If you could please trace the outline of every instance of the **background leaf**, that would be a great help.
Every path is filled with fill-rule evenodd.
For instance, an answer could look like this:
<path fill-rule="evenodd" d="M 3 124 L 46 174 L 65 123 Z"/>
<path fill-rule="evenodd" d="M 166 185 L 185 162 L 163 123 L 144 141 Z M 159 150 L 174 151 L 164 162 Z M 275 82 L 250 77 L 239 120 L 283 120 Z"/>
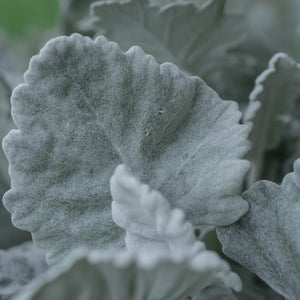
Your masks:
<path fill-rule="evenodd" d="M 187 1 L 178 5 L 179 0 L 163 9 L 156 7 L 150 7 L 147 0 L 132 0 L 119 3 L 112 1 L 97 1 L 91 6 L 93 14 L 100 18 L 95 24 L 95 30 L 112 40 L 117 42 L 124 51 L 135 45 L 139 45 L 145 52 L 154 56 L 159 63 L 172 62 L 190 74 L 200 76 L 225 99 L 232 99 L 241 102 L 246 102 L 252 87 L 252 78 L 256 75 L 255 62 L 252 57 L 236 50 L 237 47 L 243 39 L 245 34 L 244 19 L 241 15 L 226 14 L 224 10 L 225 0 L 213 0 L 205 8 L 201 9 L 196 5 L 196 1 Z"/>
<path fill-rule="evenodd" d="M 244 116 L 244 122 L 249 122 L 254 125 L 250 135 L 252 147 L 248 155 L 249 159 L 252 163 L 251 169 L 248 178 L 248 184 L 249 186 L 259 179 L 265 179 L 277 181 L 276 175 L 284 170 L 282 168 L 270 165 L 275 163 L 280 165 L 281 161 L 277 158 L 272 160 L 267 156 L 271 155 L 269 151 L 274 149 L 279 146 L 286 132 L 288 124 L 292 121 L 294 112 L 296 107 L 296 101 L 300 96 L 300 66 L 285 54 L 279 53 L 272 58 L 269 63 L 268 69 L 263 72 L 256 80 L 255 86 L 250 96 L 250 101 Z M 272 169 L 275 169 L 275 174 L 272 174 Z"/>
<path fill-rule="evenodd" d="M 299 238 L 300 222 L 299 216 L 300 212 L 299 191 L 300 193 L 300 158 L 295 163 L 294 167 L 295 171 L 285 176 L 281 186 L 272 182 L 266 181 L 260 181 L 254 184 L 251 189 L 243 194 L 243 198 L 249 202 L 250 206 L 249 212 L 234 224 L 227 227 L 217 228 L 218 236 L 223 245 L 223 249 L 224 253 L 257 274 L 261 278 L 276 291 L 288 299 L 297 300 L 300 293 L 298 283 L 300 279 L 300 242 Z"/>

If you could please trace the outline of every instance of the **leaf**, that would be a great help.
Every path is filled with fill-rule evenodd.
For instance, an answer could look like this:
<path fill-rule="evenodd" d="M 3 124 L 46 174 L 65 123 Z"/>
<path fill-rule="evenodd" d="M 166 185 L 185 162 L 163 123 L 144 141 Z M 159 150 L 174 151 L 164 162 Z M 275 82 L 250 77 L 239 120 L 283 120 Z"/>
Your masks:
<path fill-rule="evenodd" d="M 152 190 L 148 185 L 142 183 L 134 177 L 124 165 L 119 165 L 111 179 L 110 184 L 110 188 L 113 200 L 112 205 L 112 216 L 115 223 L 126 230 L 126 247 L 128 250 L 135 251 L 142 249 L 149 249 L 165 251 L 173 253 L 179 253 L 182 255 L 192 255 L 197 251 L 206 249 L 204 243 L 196 240 L 193 225 L 185 219 L 184 211 L 177 209 L 171 209 L 169 202 L 157 191 Z"/>
<path fill-rule="evenodd" d="M 196 5 L 196 1 L 177 1 L 173 4 L 163 8 L 149 6 L 147 0 L 133 0 L 120 3 L 108 1 L 99 1 L 92 4 L 91 9 L 93 15 L 100 19 L 95 24 L 95 29 L 120 45 L 121 49 L 125 51 L 134 45 L 139 45 L 145 52 L 154 56 L 159 63 L 172 62 L 191 74 L 200 76 L 225 99 L 233 99 L 245 102 L 252 87 L 247 80 L 254 77 L 256 73 L 254 58 L 235 50 L 243 39 L 245 34 L 244 16 L 224 14 L 225 0 L 213 0 L 203 9 Z"/>
<path fill-rule="evenodd" d="M 268 68 L 256 80 L 255 86 L 250 96 L 250 101 L 244 117 L 244 122 L 253 124 L 253 128 L 250 135 L 250 139 L 253 145 L 248 155 L 249 159 L 252 163 L 252 167 L 248 177 L 248 182 L 249 186 L 259 179 L 262 179 L 262 170 L 270 168 L 265 163 L 266 160 L 264 156 L 268 150 L 276 148 L 279 144 L 283 136 L 288 123 L 291 121 L 291 115 L 295 107 L 295 101 L 299 98 L 300 90 L 300 66 L 284 53 L 278 53 L 270 60 Z M 273 178 L 264 178 L 267 179 L 275 179 Z"/>
<path fill-rule="evenodd" d="M 35 277 L 39 274 L 45 271 L 47 267 L 45 260 L 45 252 L 35 247 L 32 242 L 27 242 L 18 246 L 11 248 L 7 250 L 0 250 L 0 299 L 9 299 L 20 291 L 28 283 Z"/>
<path fill-rule="evenodd" d="M 124 54 L 115 43 L 108 42 L 103 36 L 94 40 L 76 34 L 69 37 L 59 37 L 50 41 L 30 63 L 29 71 L 25 75 L 25 84 L 19 85 L 12 93 L 12 115 L 18 129 L 10 132 L 4 140 L 4 149 L 9 161 L 13 187 L 4 196 L 4 204 L 11 213 L 15 226 L 32 232 L 35 241 L 39 247 L 47 249 L 47 261 L 51 264 L 59 262 L 70 250 L 80 247 L 91 249 L 117 249 L 123 246 L 123 233 L 113 223 L 111 215 L 111 198 L 109 190 L 109 181 L 117 165 L 125 163 L 138 178 L 160 192 L 171 201 L 171 206 L 181 208 L 194 225 L 223 225 L 232 223 L 248 210 L 248 205 L 238 194 L 243 177 L 249 167 L 249 162 L 240 159 L 248 149 L 247 137 L 250 127 L 238 124 L 241 116 L 236 103 L 222 100 L 199 77 L 191 77 L 180 71 L 175 65 L 168 63 L 159 66 L 152 57 L 144 54 L 140 48 L 134 47 Z"/>
<path fill-rule="evenodd" d="M 300 218 L 299 220 L 300 208 L 299 196 L 300 190 L 300 161 L 298 158 L 294 165 L 294 172 L 285 176 L 281 185 L 276 184 L 268 181 L 260 181 L 253 185 L 250 190 L 243 193 L 243 198 L 249 202 L 250 206 L 249 212 L 234 224 L 227 227 L 218 228 L 218 236 L 223 245 L 223 249 L 224 253 L 257 274 L 261 278 L 276 291 L 288 299 L 293 300 L 299 299 L 300 291 L 299 287 L 300 275 L 300 244 L 299 240 L 300 228 Z"/>
<path fill-rule="evenodd" d="M 193 293 L 197 293 L 215 281 L 221 279 L 230 287 L 240 290 L 241 284 L 238 277 L 234 273 L 230 272 L 228 264 L 220 259 L 215 253 L 206 251 L 191 259 L 162 255 L 156 252 L 150 252 L 130 253 L 126 252 L 105 254 L 101 253 L 96 253 L 82 254 L 67 265 L 56 267 L 29 287 L 26 292 L 15 299 L 32 300 L 38 299 L 49 300 L 54 298 L 59 299 L 98 299 L 101 295 L 101 300 L 116 300 L 120 299 L 129 300 L 135 299 L 154 300 L 172 299 L 173 300 L 181 300 Z"/>

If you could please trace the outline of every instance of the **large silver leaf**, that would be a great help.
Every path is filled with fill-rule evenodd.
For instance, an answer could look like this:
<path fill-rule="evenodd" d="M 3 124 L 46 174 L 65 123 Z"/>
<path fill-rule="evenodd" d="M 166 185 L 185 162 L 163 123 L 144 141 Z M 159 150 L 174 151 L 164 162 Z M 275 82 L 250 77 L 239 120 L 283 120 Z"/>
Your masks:
<path fill-rule="evenodd" d="M 222 243 L 224 253 L 257 274 L 260 277 L 276 291 L 288 299 L 293 300 L 299 299 L 300 291 L 299 285 L 300 279 L 300 197 L 300 158 L 294 163 L 294 172 L 286 175 L 281 185 L 276 184 L 268 181 L 260 181 L 254 184 L 251 189 L 243 194 L 243 198 L 249 202 L 250 206 L 249 212 L 234 224 L 226 227 L 222 227 L 218 229 L 218 236 Z"/>
<path fill-rule="evenodd" d="M 17 246 L 13 247 L 7 250 L 0 250 L 0 299 L 9 299 L 18 293 L 27 284 L 32 280 L 38 275 L 43 272 L 47 269 L 47 265 L 45 261 L 45 252 L 35 247 L 32 242 L 28 242 Z"/>
<path fill-rule="evenodd" d="M 15 300 L 31 300 L 70 299 L 74 300 L 87 299 L 116 300 L 164 300 L 168 299 L 177 300 L 192 299 L 188 296 L 200 293 L 202 290 L 216 282 L 223 281 L 223 285 L 238 291 L 241 289 L 241 283 L 237 275 L 231 272 L 228 264 L 222 260 L 213 252 L 205 251 L 190 259 L 178 256 L 163 255 L 156 252 L 142 252 L 136 253 L 121 252 L 116 254 L 90 253 L 81 255 L 65 266 L 58 266 L 33 284 Z"/>
<path fill-rule="evenodd" d="M 236 46 L 240 44 L 245 34 L 244 20 L 241 15 L 227 15 L 224 11 L 225 0 L 214 0 L 203 8 L 196 5 L 196 1 L 177 1 L 163 8 L 149 6 L 147 0 L 133 0 L 120 3 L 114 1 L 99 1 L 92 4 L 91 8 L 94 16 L 99 17 L 99 21 L 95 24 L 96 30 L 105 35 L 111 40 L 116 41 L 124 51 L 137 44 L 147 53 L 153 55 L 159 63 L 172 62 L 191 74 L 200 76 L 225 99 L 232 99 L 246 102 L 252 87 L 252 80 L 256 73 L 254 58 L 236 50 Z"/>
<path fill-rule="evenodd" d="M 170 63 L 159 66 L 151 56 L 146 56 L 140 48 L 134 47 L 124 54 L 115 43 L 108 42 L 104 37 L 99 37 L 94 41 L 77 33 L 70 37 L 59 37 L 49 42 L 31 62 L 29 70 L 25 75 L 25 83 L 13 90 L 12 103 L 12 115 L 18 129 L 10 132 L 4 140 L 4 148 L 9 160 L 13 187 L 4 195 L 4 203 L 13 216 L 15 226 L 31 231 L 37 244 L 48 250 L 48 263 L 56 263 L 73 248 L 84 247 L 91 249 L 122 247 L 123 239 L 121 230 L 114 225 L 111 216 L 109 182 L 116 166 L 121 163 L 127 164 L 138 178 L 160 192 L 171 201 L 171 206 L 182 209 L 193 224 L 224 225 L 232 223 L 247 211 L 249 205 L 238 196 L 242 180 L 249 167 L 249 162 L 240 159 L 248 149 L 247 137 L 250 127 L 239 124 L 241 115 L 235 102 L 224 101 L 199 78 L 189 76 Z"/>
<path fill-rule="evenodd" d="M 267 151 L 276 148 L 279 144 L 288 125 L 292 120 L 292 116 L 296 106 L 296 102 L 300 97 L 300 66 L 293 60 L 285 54 L 279 52 L 270 60 L 268 68 L 256 80 L 255 86 L 250 96 L 250 101 L 244 116 L 244 122 L 253 124 L 253 128 L 250 135 L 250 139 L 253 145 L 248 155 L 249 159 L 252 163 L 251 170 L 248 177 L 249 186 L 263 177 L 262 170 L 271 168 L 266 162 L 265 155 Z M 263 178 L 266 179 L 275 179 L 271 178 Z"/>

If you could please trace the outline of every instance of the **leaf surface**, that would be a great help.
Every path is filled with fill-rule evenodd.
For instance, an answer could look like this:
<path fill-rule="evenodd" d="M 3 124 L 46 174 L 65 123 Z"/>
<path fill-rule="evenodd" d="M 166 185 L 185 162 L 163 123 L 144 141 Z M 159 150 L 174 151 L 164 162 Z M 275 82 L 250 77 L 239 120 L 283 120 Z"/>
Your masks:
<path fill-rule="evenodd" d="M 218 229 L 218 236 L 223 245 L 223 251 L 227 255 L 249 269 L 254 272 L 276 291 L 288 299 L 295 300 L 299 298 L 300 292 L 299 286 L 300 276 L 300 205 L 300 158 L 294 163 L 294 172 L 290 173 L 285 176 L 281 185 L 268 181 L 260 181 L 254 184 L 250 189 L 243 194 L 243 198 L 249 202 L 250 208 L 247 214 L 234 224 L 226 227 L 222 227 Z"/>
<path fill-rule="evenodd" d="M 68 37 L 59 37 L 50 41 L 31 61 L 29 69 L 25 76 L 25 84 L 19 85 L 12 93 L 12 115 L 18 129 L 10 132 L 4 140 L 4 149 L 9 160 L 13 187 L 4 195 L 4 203 L 13 216 L 13 221 L 16 226 L 32 232 L 35 242 L 48 251 L 48 263 L 55 263 L 62 259 L 71 249 L 81 247 L 92 249 L 116 249 L 122 247 L 122 232 L 113 223 L 110 209 L 111 199 L 108 182 L 118 164 L 125 163 L 138 178 L 160 192 L 171 201 L 171 206 L 181 208 L 194 225 L 224 225 L 232 223 L 247 211 L 248 205 L 238 194 L 243 177 L 249 167 L 249 162 L 240 159 L 248 149 L 247 137 L 250 127 L 239 124 L 241 115 L 235 102 L 224 101 L 199 78 L 189 76 L 170 63 L 158 65 L 152 56 L 146 56 L 140 48 L 134 47 L 124 54 L 115 43 L 108 42 L 104 37 L 99 37 L 95 41 L 77 34 Z"/>

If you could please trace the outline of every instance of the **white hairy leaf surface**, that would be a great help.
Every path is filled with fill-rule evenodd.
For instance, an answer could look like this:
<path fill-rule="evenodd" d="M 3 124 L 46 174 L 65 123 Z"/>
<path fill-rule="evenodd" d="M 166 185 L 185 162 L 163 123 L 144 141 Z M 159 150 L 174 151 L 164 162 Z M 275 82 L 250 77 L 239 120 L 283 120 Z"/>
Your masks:
<path fill-rule="evenodd" d="M 123 246 L 123 232 L 113 222 L 111 214 L 111 197 L 109 189 L 109 181 L 117 165 L 125 163 L 138 178 L 170 200 L 171 206 L 182 209 L 193 225 L 230 225 L 248 210 L 248 205 L 238 194 L 242 180 L 249 167 L 249 162 L 241 159 L 249 147 L 247 140 L 250 127 L 238 124 L 241 116 L 236 103 L 223 100 L 198 77 L 192 77 L 181 71 L 172 63 L 157 64 L 152 56 L 146 55 L 139 47 L 133 47 L 125 53 L 115 44 L 101 36 L 94 41 L 77 33 L 69 37 L 59 37 L 52 40 L 31 60 L 29 69 L 25 74 L 25 83 L 20 85 L 12 93 L 12 115 L 18 129 L 10 132 L 4 140 L 4 148 L 10 164 L 11 188 L 4 196 L 4 204 L 12 214 L 13 223 L 18 227 L 32 232 L 34 240 L 40 247 L 47 249 L 47 261 L 51 264 L 59 262 L 73 248 L 104 249 L 117 249 Z"/>
<path fill-rule="evenodd" d="M 188 299 L 189 295 L 198 295 L 202 290 L 216 282 L 222 282 L 224 286 L 240 291 L 241 283 L 238 276 L 230 271 L 229 265 L 218 257 L 214 252 L 206 251 L 199 253 L 196 257 L 187 259 L 183 257 L 166 255 L 156 252 L 143 251 L 138 253 L 125 252 L 105 254 L 97 252 L 80 255 L 71 262 L 63 266 L 57 266 L 34 283 L 28 287 L 27 291 L 23 292 L 16 299 L 21 300 L 54 299 L 91 299 L 112 300 L 163 300 L 167 299 L 178 300 Z"/>
<path fill-rule="evenodd" d="M 268 181 L 259 181 L 243 194 L 243 198 L 249 202 L 250 208 L 247 214 L 234 224 L 226 227 L 222 227 L 218 229 L 218 236 L 223 245 L 223 251 L 227 255 L 255 273 L 276 291 L 289 300 L 298 300 L 300 293 L 299 285 L 300 277 L 300 206 L 300 158 L 294 163 L 294 172 L 290 173 L 285 176 L 281 185 Z"/>

